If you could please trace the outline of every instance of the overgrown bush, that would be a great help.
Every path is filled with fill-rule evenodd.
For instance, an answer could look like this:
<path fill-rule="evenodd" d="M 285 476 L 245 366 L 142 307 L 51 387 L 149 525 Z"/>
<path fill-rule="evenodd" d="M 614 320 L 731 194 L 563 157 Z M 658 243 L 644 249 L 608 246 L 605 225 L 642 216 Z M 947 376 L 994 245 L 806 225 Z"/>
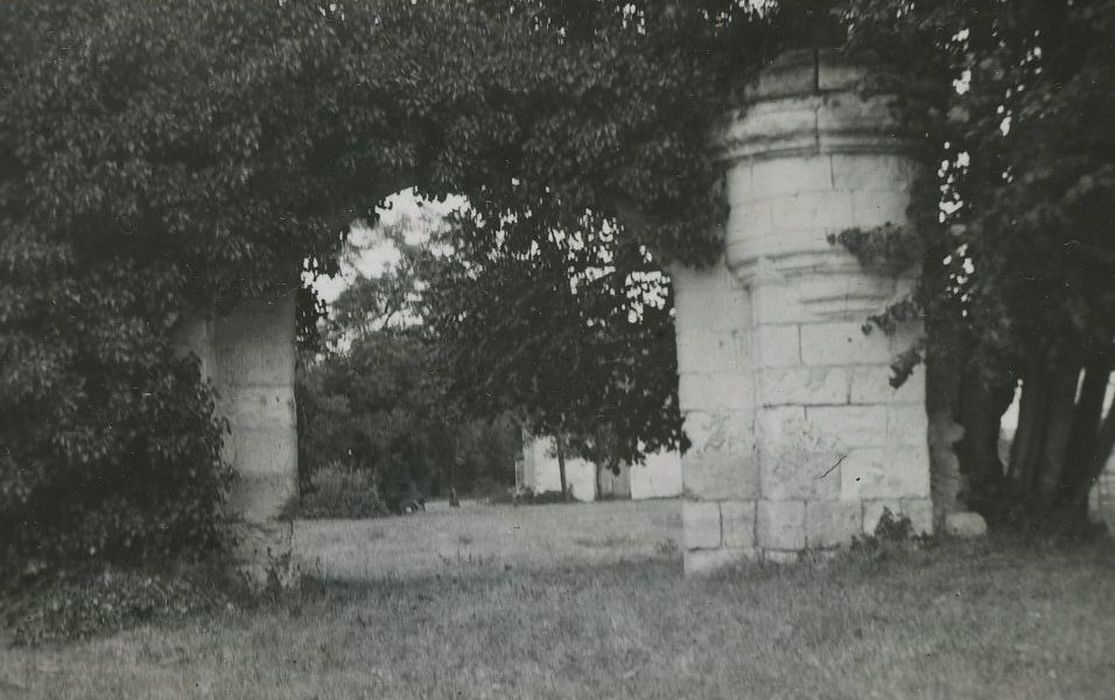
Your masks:
<path fill-rule="evenodd" d="M 873 555 L 886 556 L 890 551 L 913 548 L 930 548 L 935 544 L 934 536 L 924 533 L 917 533 L 911 519 L 905 514 L 895 514 L 885 506 L 872 534 L 852 537 L 851 551 Z"/>
<path fill-rule="evenodd" d="M 444 373 L 434 360 L 430 342 L 415 328 L 362 331 L 358 323 L 345 324 L 345 308 L 360 307 L 358 297 L 363 287 L 359 282 L 339 298 L 338 325 L 349 335 L 349 345 L 311 357 L 303 356 L 297 377 L 299 424 L 299 465 L 303 490 L 313 491 L 312 481 L 319 471 L 344 467 L 374 475 L 381 487 L 380 495 L 394 507 L 397 494 L 406 497 L 444 496 L 452 486 L 461 496 L 498 483 L 512 483 L 514 476 L 514 456 L 519 447 L 519 427 L 505 415 L 496 421 L 467 420 L 450 410 L 443 384 Z"/>
<path fill-rule="evenodd" d="M 350 469 L 335 463 L 318 469 L 310 478 L 308 487 L 304 487 L 300 502 L 287 514 L 292 517 L 311 518 L 362 518 L 386 516 L 390 512 L 380 493 L 374 476 L 370 471 Z"/>
<path fill-rule="evenodd" d="M 149 570 L 87 567 L 74 573 L 36 577 L 24 582 L 18 592 L 0 593 L 0 625 L 13 631 L 11 642 L 17 645 L 35 645 L 47 642 L 70 641 L 111 633 L 143 623 L 179 618 L 194 613 L 234 605 L 238 589 L 234 581 L 224 579 L 221 570 L 208 565 L 196 565 L 191 567 L 157 571 Z"/>
<path fill-rule="evenodd" d="M 225 543 L 217 510 L 232 474 L 219 453 L 223 423 L 213 415 L 213 396 L 192 362 L 171 359 L 160 349 L 135 348 L 134 339 L 117 337 L 115 343 L 125 357 L 118 360 L 97 353 L 98 346 L 81 346 L 81 335 L 65 342 L 70 361 L 24 383 L 9 374 L 0 391 L 0 434 L 5 448 L 0 452 L 0 568 L 39 570 L 77 561 L 140 562 L 220 550 Z"/>

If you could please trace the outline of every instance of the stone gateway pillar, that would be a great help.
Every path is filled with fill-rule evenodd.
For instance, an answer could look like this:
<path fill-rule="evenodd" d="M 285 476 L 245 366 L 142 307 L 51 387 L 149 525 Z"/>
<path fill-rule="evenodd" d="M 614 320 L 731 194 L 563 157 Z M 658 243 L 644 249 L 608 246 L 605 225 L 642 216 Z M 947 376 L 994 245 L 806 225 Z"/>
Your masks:
<path fill-rule="evenodd" d="M 224 453 L 237 474 L 225 507 L 238 541 L 235 557 L 240 568 L 256 584 L 266 583 L 269 576 L 278 576 L 278 584 L 290 584 L 294 575 L 291 567 L 292 523 L 279 519 L 286 505 L 297 496 L 297 425 L 295 409 L 295 299 L 293 291 L 242 304 L 226 317 L 214 319 L 190 318 L 182 323 L 174 339 L 182 352 L 191 352 L 199 358 L 203 376 L 213 383 L 218 393 L 218 412 L 229 421 L 230 434 L 225 436 Z"/>
<path fill-rule="evenodd" d="M 827 236 L 850 229 L 905 223 L 912 184 L 921 166 L 916 159 L 917 143 L 902 135 L 884 98 L 864 99 L 856 92 L 864 71 L 831 51 L 804 50 L 786 53 L 765 70 L 744 94 L 745 106 L 719 133 L 716 142 L 725 173 L 729 211 L 723 260 L 708 270 L 674 269 L 680 401 L 692 447 L 683 457 L 685 554 L 686 573 L 700 573 L 746 559 L 792 560 L 803 550 L 833 548 L 874 529 L 885 508 L 909 517 L 917 531 L 932 531 L 924 374 L 920 369 L 897 391 L 889 385 L 891 357 L 919 332 L 921 326 L 902 328 L 896 337 L 861 332 L 865 318 L 901 295 L 913 282 L 915 270 L 869 270 Z"/>

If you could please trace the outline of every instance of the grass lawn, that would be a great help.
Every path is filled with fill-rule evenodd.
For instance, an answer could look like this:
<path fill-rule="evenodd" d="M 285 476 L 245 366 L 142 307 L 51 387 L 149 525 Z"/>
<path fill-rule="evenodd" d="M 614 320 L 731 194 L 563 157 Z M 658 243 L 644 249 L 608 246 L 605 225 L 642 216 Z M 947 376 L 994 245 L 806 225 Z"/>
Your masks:
<path fill-rule="evenodd" d="M 754 566 L 714 579 L 684 580 L 676 558 L 541 570 L 476 567 L 459 573 L 357 585 L 313 584 L 284 600 L 253 610 L 230 610 L 172 625 L 143 627 L 105 639 L 58 647 L 4 650 L 0 655 L 0 698 L 649 698 L 898 697 L 1109 698 L 1115 696 L 1115 552 L 1110 544 L 1063 552 L 984 542 L 873 556 L 853 552 L 825 565 Z"/>
<path fill-rule="evenodd" d="M 679 548 L 682 537 L 681 501 L 676 499 L 520 506 L 482 506 L 440 510 L 407 517 L 354 520 L 296 520 L 294 530 L 296 560 L 302 570 L 332 579 L 363 580 L 387 577 L 411 578 L 476 566 L 495 568 L 510 565 L 516 569 L 543 569 L 576 563 L 600 565 L 654 557 Z"/>

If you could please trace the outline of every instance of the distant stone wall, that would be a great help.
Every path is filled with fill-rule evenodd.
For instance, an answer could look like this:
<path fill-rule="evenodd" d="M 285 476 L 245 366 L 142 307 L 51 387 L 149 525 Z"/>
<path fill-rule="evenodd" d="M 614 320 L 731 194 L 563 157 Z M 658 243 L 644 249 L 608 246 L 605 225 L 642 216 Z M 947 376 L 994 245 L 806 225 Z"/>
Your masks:
<path fill-rule="evenodd" d="M 1090 495 L 1089 509 L 1092 517 L 1095 521 L 1105 523 L 1111 532 L 1115 534 L 1115 455 L 1112 455 L 1108 460 L 1095 485 Z"/>
<path fill-rule="evenodd" d="M 293 292 L 273 298 L 249 302 L 235 309 L 228 317 L 214 319 L 191 317 L 181 324 L 174 338 L 180 351 L 198 356 L 203 376 L 213 383 L 218 395 L 218 411 L 229 421 L 230 434 L 225 437 L 224 454 L 238 475 L 225 507 L 227 517 L 233 521 L 240 542 L 237 554 L 244 571 L 260 582 L 270 571 L 286 578 L 292 575 L 288 569 L 291 549 L 291 524 L 278 519 L 284 508 L 297 494 L 297 425 L 295 409 L 295 305 Z"/>
<path fill-rule="evenodd" d="M 682 494 L 680 456 L 675 452 L 648 454 L 644 464 L 622 466 L 618 475 L 607 470 L 601 476 L 601 495 L 608 498 L 635 500 L 676 497 Z M 521 471 L 517 473 L 517 485 L 530 488 L 534 493 L 561 490 L 558 462 L 554 452 L 553 438 L 532 438 L 525 436 Z M 576 501 L 595 501 L 595 464 L 579 458 L 566 458 L 567 482 L 571 485 Z"/>
<path fill-rule="evenodd" d="M 555 443 L 552 437 L 533 438 L 525 437 L 523 445 L 524 463 L 522 486 L 529 488 L 535 493 L 551 491 L 561 491 L 558 461 L 554 453 Z M 577 501 L 594 501 L 595 485 L 595 466 L 587 460 L 571 457 L 565 458 L 567 484 L 572 490 Z"/>
<path fill-rule="evenodd" d="M 897 391 L 888 384 L 891 357 L 921 330 L 918 326 L 903 328 L 896 338 L 860 330 L 866 317 L 902 294 L 913 281 L 912 270 L 865 270 L 851 254 L 826 238 L 849 228 L 905 223 L 910 189 L 920 167 L 882 99 L 862 99 L 855 90 L 864 72 L 831 52 L 801 51 L 782 55 L 745 94 L 746 108 L 726 125 L 718 141 L 726 172 L 726 193 L 730 207 L 723 262 L 707 270 L 671 269 L 676 296 L 680 402 L 692 448 L 682 458 L 685 493 L 686 570 L 699 573 L 745 558 L 791 559 L 806 548 L 832 548 L 874 528 L 884 508 L 909 517 L 919 531 L 933 530 L 923 375 L 919 370 Z"/>

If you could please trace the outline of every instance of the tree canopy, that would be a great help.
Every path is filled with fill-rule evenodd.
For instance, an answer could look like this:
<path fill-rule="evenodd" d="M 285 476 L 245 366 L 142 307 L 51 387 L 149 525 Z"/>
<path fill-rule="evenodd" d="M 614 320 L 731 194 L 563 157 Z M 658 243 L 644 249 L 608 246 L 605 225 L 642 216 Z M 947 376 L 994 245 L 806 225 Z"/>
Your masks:
<path fill-rule="evenodd" d="M 673 299 L 667 276 L 645 246 L 588 215 L 577 230 L 535 230 L 520 226 L 492 239 L 473 218 L 458 218 L 440 241 L 452 254 L 427 256 L 421 313 L 431 328 L 433 344 L 446 364 L 450 392 L 468 412 L 491 416 L 512 411 L 535 434 L 557 436 L 577 453 L 608 465 L 641 459 L 645 452 L 686 446 L 677 399 L 677 362 L 673 323 Z"/>
<path fill-rule="evenodd" d="M 944 405 L 960 418 L 968 433 L 960 449 L 970 478 L 972 503 L 997 519 L 1019 516 L 1026 522 L 1049 515 L 1058 523 L 1081 521 L 1089 490 L 1115 445 L 1115 412 L 1105 411 L 1104 396 L 1111 375 L 1115 335 L 1115 137 L 1108 125 L 1115 119 L 1115 4 L 1106 0 L 891 2 L 884 0 L 855 0 L 847 7 L 851 47 L 864 55 L 885 58 L 893 73 L 873 88 L 902 94 L 904 118 L 925 132 L 940 171 L 915 197 L 917 232 L 929 253 L 916 310 L 928 313 L 931 379 L 938 365 Z M 997 457 L 1000 420 L 1020 380 L 1023 392 L 1018 428 L 1006 466 Z"/>

